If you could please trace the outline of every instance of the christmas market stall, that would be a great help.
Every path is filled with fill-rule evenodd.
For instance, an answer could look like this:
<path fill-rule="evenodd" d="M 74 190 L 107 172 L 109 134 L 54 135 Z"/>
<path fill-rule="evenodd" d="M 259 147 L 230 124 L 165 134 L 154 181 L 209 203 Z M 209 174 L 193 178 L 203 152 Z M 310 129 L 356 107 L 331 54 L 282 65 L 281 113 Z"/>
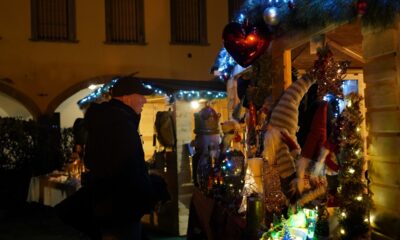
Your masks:
<path fill-rule="evenodd" d="M 174 235 L 185 235 L 187 231 L 187 225 L 190 202 L 196 179 L 196 164 L 192 158 L 194 154 L 194 140 L 197 130 L 215 134 L 212 138 L 205 138 L 201 141 L 195 141 L 199 143 L 206 141 L 207 143 L 212 140 L 218 145 L 220 141 L 219 128 L 220 122 L 227 118 L 226 101 L 226 88 L 224 83 L 216 80 L 204 81 L 160 79 L 152 79 L 135 76 L 136 80 L 141 80 L 145 86 L 154 90 L 155 94 L 148 97 L 141 116 L 140 132 L 142 136 L 146 162 L 147 162 L 151 173 L 162 176 L 166 182 L 171 199 L 158 206 L 152 214 L 144 216 L 142 220 L 143 224 L 158 231 Z M 109 101 L 109 90 L 115 81 L 113 80 L 78 102 L 81 108 L 85 108 L 92 102 Z M 213 122 L 212 129 L 207 129 L 209 121 Z M 197 157 L 200 153 L 199 146 L 204 144 L 197 144 Z"/>
<path fill-rule="evenodd" d="M 397 239 L 400 233 L 383 225 L 398 226 L 399 213 L 394 200 L 399 195 L 386 188 L 385 180 L 371 165 L 372 159 L 382 168 L 382 158 L 392 156 L 398 159 L 387 147 L 383 148 L 376 138 L 384 139 L 392 147 L 399 139 L 393 135 L 399 132 L 398 115 L 397 99 L 390 100 L 399 90 L 390 88 L 398 79 L 400 67 L 398 57 L 400 1 L 349 0 L 343 1 L 268 0 L 247 0 L 242 6 L 231 23 L 227 24 L 222 33 L 223 46 L 211 71 L 227 85 L 229 120 L 221 125 L 225 139 L 216 147 L 210 139 L 206 153 L 208 157 L 199 160 L 197 182 L 198 187 L 193 195 L 188 230 L 188 239 L 383 239 Z M 377 183 L 372 190 L 370 171 L 377 177 Z M 386 198 L 373 198 L 373 189 L 384 194 Z M 214 132 L 197 132 L 210 138 Z M 212 129 L 212 122 L 207 122 L 207 129 Z M 391 163 L 398 166 L 398 162 L 387 159 Z M 366 122 L 366 108 L 369 108 Z"/>

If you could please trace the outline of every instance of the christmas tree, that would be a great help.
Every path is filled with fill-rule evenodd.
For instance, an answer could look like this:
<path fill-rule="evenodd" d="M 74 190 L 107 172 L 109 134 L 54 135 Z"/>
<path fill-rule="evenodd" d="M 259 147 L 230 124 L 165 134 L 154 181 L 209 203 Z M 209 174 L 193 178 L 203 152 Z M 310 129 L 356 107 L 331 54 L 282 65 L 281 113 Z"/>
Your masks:
<path fill-rule="evenodd" d="M 346 98 L 347 102 L 347 106 L 344 110 L 339 118 L 338 122 L 341 134 L 339 138 L 341 150 L 339 156 L 339 160 L 341 167 L 341 171 L 339 175 L 339 185 L 338 194 L 340 205 L 340 233 L 342 239 L 359 239 L 368 237 L 369 229 L 369 211 L 371 207 L 371 194 L 367 185 L 363 180 L 363 176 L 365 172 L 364 167 L 365 163 L 363 147 L 363 139 L 361 133 L 361 125 L 363 118 L 360 109 L 360 104 L 362 99 L 357 93 L 350 93 Z"/>

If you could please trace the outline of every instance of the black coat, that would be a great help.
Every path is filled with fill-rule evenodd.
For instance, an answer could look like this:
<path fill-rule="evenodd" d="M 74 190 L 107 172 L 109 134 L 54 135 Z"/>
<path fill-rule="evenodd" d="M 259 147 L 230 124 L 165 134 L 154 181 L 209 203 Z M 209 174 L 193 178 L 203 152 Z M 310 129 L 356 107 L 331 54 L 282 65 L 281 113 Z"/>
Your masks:
<path fill-rule="evenodd" d="M 128 218 L 134 220 L 139 220 L 143 215 L 151 210 L 155 203 L 154 192 L 145 163 L 141 137 L 138 131 L 140 119 L 140 115 L 136 114 L 130 107 L 118 100 L 113 99 L 108 102 L 97 104 L 92 104 L 87 111 L 85 115 L 85 122 L 88 133 L 85 156 L 85 164 L 90 172 L 90 179 L 87 186 L 93 191 L 93 206 L 95 215 L 108 218 L 115 217 L 122 220 Z"/>

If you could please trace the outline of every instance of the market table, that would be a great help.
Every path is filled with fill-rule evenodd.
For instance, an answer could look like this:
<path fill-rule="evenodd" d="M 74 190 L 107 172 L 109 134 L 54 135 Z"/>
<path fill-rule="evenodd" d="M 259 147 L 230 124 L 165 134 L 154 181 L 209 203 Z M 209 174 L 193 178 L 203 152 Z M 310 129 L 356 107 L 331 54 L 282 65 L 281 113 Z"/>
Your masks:
<path fill-rule="evenodd" d="M 79 178 L 75 177 L 69 177 L 67 173 L 55 171 L 49 174 L 40 176 L 32 177 L 30 183 L 27 199 L 28 202 L 37 202 L 45 205 L 54 207 L 57 204 L 75 192 L 80 188 L 80 182 Z"/>
<path fill-rule="evenodd" d="M 193 193 L 190 208 L 187 235 L 187 240 L 192 240 L 199 239 L 199 235 L 201 234 L 209 240 L 220 239 L 227 239 L 234 240 L 245 239 L 245 233 L 246 221 L 241 217 L 232 213 L 224 206 L 213 199 L 205 196 L 199 189 L 195 189 Z"/>

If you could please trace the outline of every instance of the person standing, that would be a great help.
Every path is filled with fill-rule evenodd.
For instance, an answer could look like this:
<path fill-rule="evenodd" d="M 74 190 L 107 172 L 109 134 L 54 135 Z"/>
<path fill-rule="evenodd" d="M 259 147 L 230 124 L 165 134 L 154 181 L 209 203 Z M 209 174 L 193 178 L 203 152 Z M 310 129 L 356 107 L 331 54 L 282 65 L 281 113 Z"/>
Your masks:
<path fill-rule="evenodd" d="M 116 82 L 110 90 L 111 100 L 100 104 L 93 103 L 87 110 L 85 116 L 85 124 L 88 133 L 84 157 L 85 167 L 90 171 L 90 177 L 87 186 L 91 191 L 93 217 L 95 225 L 99 230 L 102 239 L 141 239 L 141 228 L 140 219 L 146 213 L 150 212 L 155 203 L 155 195 L 145 162 L 141 136 L 139 132 L 139 124 L 143 106 L 146 102 L 145 95 L 151 95 L 153 91 L 145 87 L 140 80 L 131 76 L 119 77 Z"/>

